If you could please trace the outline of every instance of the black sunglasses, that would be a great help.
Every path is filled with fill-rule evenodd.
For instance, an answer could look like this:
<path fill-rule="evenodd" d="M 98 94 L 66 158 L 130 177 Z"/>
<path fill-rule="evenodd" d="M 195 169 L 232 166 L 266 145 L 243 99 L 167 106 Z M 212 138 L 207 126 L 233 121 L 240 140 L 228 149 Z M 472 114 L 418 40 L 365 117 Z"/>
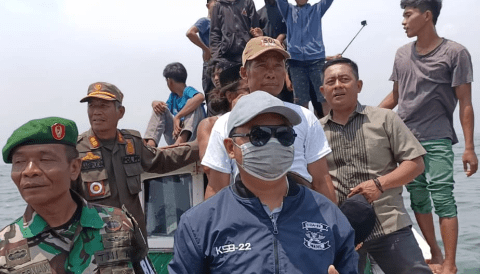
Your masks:
<path fill-rule="evenodd" d="M 242 133 L 244 134 L 236 133 L 232 133 L 229 137 L 249 137 L 250 142 L 255 146 L 263 146 L 269 141 L 272 136 L 276 138 L 284 146 L 290 146 L 294 143 L 296 135 L 294 129 L 289 126 L 285 126 L 255 126 L 251 128 L 250 133 Z"/>

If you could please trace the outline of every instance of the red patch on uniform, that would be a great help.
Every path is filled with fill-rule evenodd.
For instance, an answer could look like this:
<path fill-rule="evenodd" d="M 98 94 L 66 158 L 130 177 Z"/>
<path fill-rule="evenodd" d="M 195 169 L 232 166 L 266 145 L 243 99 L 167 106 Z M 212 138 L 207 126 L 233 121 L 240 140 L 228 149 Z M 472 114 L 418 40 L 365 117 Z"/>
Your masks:
<path fill-rule="evenodd" d="M 59 123 L 55 123 L 55 124 L 51 126 L 51 132 L 54 139 L 58 140 L 62 140 L 65 136 L 66 132 L 65 131 L 65 127 L 64 125 Z"/>

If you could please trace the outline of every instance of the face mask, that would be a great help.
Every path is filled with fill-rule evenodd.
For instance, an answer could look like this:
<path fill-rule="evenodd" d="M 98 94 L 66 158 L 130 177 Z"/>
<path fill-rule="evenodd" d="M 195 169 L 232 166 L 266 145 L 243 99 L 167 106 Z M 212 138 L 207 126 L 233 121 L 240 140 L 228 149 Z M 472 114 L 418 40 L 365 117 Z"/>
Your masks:
<path fill-rule="evenodd" d="M 287 173 L 293 163 L 294 155 L 294 149 L 293 145 L 289 146 L 284 146 L 278 142 L 276 138 L 271 138 L 264 146 L 254 146 L 249 142 L 239 146 L 234 142 L 235 145 L 241 149 L 242 152 L 243 164 L 236 163 L 240 166 L 249 174 L 259 179 L 267 181 L 272 181 L 277 180 Z"/>

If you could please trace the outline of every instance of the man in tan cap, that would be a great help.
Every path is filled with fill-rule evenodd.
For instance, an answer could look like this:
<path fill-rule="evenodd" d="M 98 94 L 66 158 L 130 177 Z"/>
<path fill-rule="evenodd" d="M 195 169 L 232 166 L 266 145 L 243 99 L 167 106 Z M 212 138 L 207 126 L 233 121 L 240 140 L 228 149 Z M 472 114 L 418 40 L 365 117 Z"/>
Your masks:
<path fill-rule="evenodd" d="M 117 129 L 118 122 L 123 116 L 126 108 L 122 106 L 123 94 L 115 85 L 103 82 L 98 82 L 90 85 L 88 89 L 88 95 L 79 102 L 88 102 L 88 113 L 91 129 L 79 135 L 77 142 L 77 148 L 82 159 L 81 177 L 71 187 L 89 201 L 97 203 L 121 208 L 125 206 L 138 222 L 146 238 L 146 229 L 145 218 L 138 194 L 142 189 L 141 185 L 140 174 L 144 172 L 166 173 L 177 169 L 199 159 L 197 143 L 190 143 L 164 148 L 153 148 L 143 143 L 140 133 L 134 130 Z"/>
<path fill-rule="evenodd" d="M 307 109 L 291 103 L 284 102 L 285 106 L 297 112 L 302 119 L 301 123 L 294 127 L 297 137 L 294 144 L 295 158 L 289 172 L 294 176 L 298 176 L 304 184 L 324 195 L 331 200 L 336 202 L 333 185 L 328 172 L 328 167 L 325 157 L 331 150 L 319 121 L 313 113 Z M 251 93 L 260 90 L 275 96 L 279 95 L 284 85 L 286 72 L 285 62 L 290 56 L 283 48 L 278 40 L 268 37 L 259 37 L 251 39 L 247 44 L 242 57 L 242 66 L 240 71 L 242 78 L 246 79 Z M 208 186 L 206 190 L 206 198 L 210 197 L 229 184 L 237 173 L 236 166 L 228 156 L 223 143 L 224 139 L 228 137 L 227 124 L 229 112 L 218 119 L 213 128 L 205 154 L 202 160 L 202 164 L 211 168 Z"/>

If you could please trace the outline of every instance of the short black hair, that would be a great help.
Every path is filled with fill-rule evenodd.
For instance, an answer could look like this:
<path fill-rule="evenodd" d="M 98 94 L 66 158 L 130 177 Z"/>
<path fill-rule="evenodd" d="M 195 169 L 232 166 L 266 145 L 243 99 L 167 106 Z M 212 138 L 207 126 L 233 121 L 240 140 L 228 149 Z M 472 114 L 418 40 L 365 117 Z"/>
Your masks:
<path fill-rule="evenodd" d="M 175 82 L 180 83 L 186 83 L 187 76 L 187 72 L 185 68 L 182 64 L 178 62 L 173 62 L 175 63 L 171 63 L 166 66 L 163 72 L 163 77 L 173 79 Z"/>
<path fill-rule="evenodd" d="M 73 160 L 78 158 L 79 157 L 79 153 L 76 147 L 68 145 L 63 145 L 65 146 L 65 150 L 66 156 L 68 163 L 71 163 Z"/>
<path fill-rule="evenodd" d="M 356 80 L 359 80 L 359 75 L 358 68 L 357 64 L 350 59 L 348 58 L 342 57 L 340 58 L 331 60 L 327 62 L 324 66 L 322 70 L 324 76 L 327 68 L 333 65 L 340 64 L 348 64 L 351 68 Z M 325 81 L 325 77 L 323 77 L 323 82 Z"/>
<path fill-rule="evenodd" d="M 428 10 L 431 11 L 433 24 L 436 25 L 437 20 L 440 14 L 440 13 L 442 6 L 442 0 L 401 0 L 401 1 L 400 5 L 402 9 L 406 9 L 404 8 L 409 7 L 417 8 L 423 13 Z"/>

